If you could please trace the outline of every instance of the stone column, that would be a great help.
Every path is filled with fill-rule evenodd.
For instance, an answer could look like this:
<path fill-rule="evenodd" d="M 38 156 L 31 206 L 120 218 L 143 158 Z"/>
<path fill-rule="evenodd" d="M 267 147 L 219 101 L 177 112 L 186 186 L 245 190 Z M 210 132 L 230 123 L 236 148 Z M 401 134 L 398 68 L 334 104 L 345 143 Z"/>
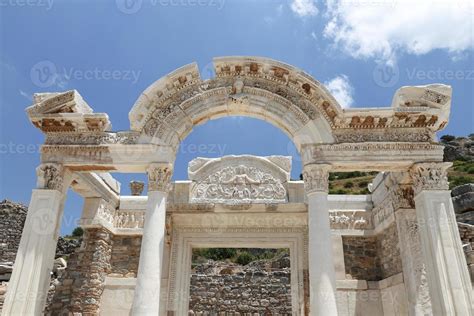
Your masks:
<path fill-rule="evenodd" d="M 314 316 L 337 315 L 336 288 L 335 268 L 332 251 L 332 242 L 329 217 L 328 194 L 328 180 L 330 165 L 322 164 L 311 164 L 304 167 L 303 176 L 308 205 L 308 242 L 310 295 L 310 315 Z"/>
<path fill-rule="evenodd" d="M 172 172 L 172 166 L 169 164 L 151 164 L 147 170 L 148 176 L 148 199 L 140 255 L 139 266 L 137 276 L 137 282 L 132 309 L 132 315 L 158 315 L 160 308 L 160 297 L 162 266 L 163 251 L 165 240 L 166 210 L 166 200 L 169 189 Z"/>
<path fill-rule="evenodd" d="M 431 302 L 428 285 L 426 278 L 426 269 L 422 253 L 417 219 L 415 207 L 413 185 L 409 172 L 390 172 L 383 175 L 383 180 L 377 185 L 377 189 L 372 195 L 372 200 L 375 205 L 379 206 L 383 206 L 390 209 L 390 215 L 393 212 L 396 224 L 398 241 L 397 243 L 400 249 L 400 253 L 406 297 L 407 311 L 408 315 L 415 316 L 432 315 Z M 389 304 L 396 303 L 400 306 L 405 304 L 405 300 L 399 300 L 399 297 L 395 297 L 396 300 L 387 300 L 383 302 Z"/>
<path fill-rule="evenodd" d="M 41 315 L 44 307 L 48 292 L 51 272 L 53 267 L 55 252 L 63 210 L 65 194 L 69 185 L 68 181 L 70 177 L 65 178 L 65 169 L 59 164 L 46 163 L 37 168 L 38 182 L 37 189 L 33 190 L 23 231 L 12 274 L 8 287 L 4 306 L 2 312 L 3 316 L 16 315 Z"/>
<path fill-rule="evenodd" d="M 452 164 L 448 163 L 417 163 L 410 170 L 414 185 L 415 204 L 420 236 L 422 251 L 427 272 L 427 278 L 433 311 L 433 315 L 473 315 L 472 304 L 472 289 L 458 230 L 447 179 L 447 168 Z"/>

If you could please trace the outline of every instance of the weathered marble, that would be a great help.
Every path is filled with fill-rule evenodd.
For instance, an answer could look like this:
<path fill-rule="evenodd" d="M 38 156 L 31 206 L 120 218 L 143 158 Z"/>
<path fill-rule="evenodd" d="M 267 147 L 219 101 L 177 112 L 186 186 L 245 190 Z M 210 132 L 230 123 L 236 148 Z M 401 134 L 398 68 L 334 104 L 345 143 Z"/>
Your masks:
<path fill-rule="evenodd" d="M 27 112 L 31 122 L 45 134 L 46 140 L 41 149 L 41 164 L 38 168 L 38 189 L 33 191 L 30 207 L 5 304 L 3 314 L 39 315 L 43 307 L 66 190 L 70 187 L 86 199 L 80 224 L 88 230 L 102 232 L 86 249 L 95 249 L 90 271 L 85 272 L 91 284 L 72 287 L 71 291 L 84 296 L 71 302 L 75 311 L 94 314 L 98 311 L 139 315 L 175 313 L 180 316 L 188 313 L 191 248 L 222 246 L 286 247 L 291 251 L 291 312 L 295 315 L 342 315 L 381 314 L 388 315 L 413 313 L 412 291 L 421 283 L 405 284 L 403 275 L 419 277 L 419 256 L 424 259 L 433 313 L 472 315 L 472 291 L 449 192 L 443 157 L 443 146 L 434 143 L 436 133 L 447 125 L 451 104 L 451 87 L 440 84 L 400 88 L 395 94 L 390 107 L 343 109 L 322 84 L 297 68 L 268 58 L 235 56 L 214 58 L 215 77 L 202 81 L 196 63 L 179 68 L 150 85 L 138 98 L 129 114 L 130 131 L 112 132 L 107 113 L 95 113 L 76 91 L 36 94 Z M 289 180 L 291 163 L 287 157 L 226 157 L 215 159 L 198 158 L 190 164 L 190 182 L 170 182 L 180 142 L 198 125 L 212 119 L 234 115 L 243 115 L 261 119 L 276 126 L 288 135 L 300 152 L 303 168 L 303 182 Z M 329 171 L 384 171 L 371 186 L 372 195 L 362 198 L 348 197 L 344 199 L 327 196 Z M 113 172 L 148 173 L 148 196 L 120 197 L 119 186 L 106 173 Z M 416 210 L 421 253 L 416 252 L 417 242 L 401 246 L 405 233 L 413 232 L 405 218 L 397 215 L 407 209 Z M 129 299 L 119 313 L 113 298 L 121 285 Z M 129 241 L 137 245 L 141 236 L 138 266 L 136 248 L 128 263 L 123 255 Z M 344 246 L 356 264 L 344 260 Z M 375 256 L 365 262 L 361 250 Z M 353 280 L 342 279 L 345 270 L 349 270 Z M 121 238 L 114 252 L 113 239 Z M 389 302 L 383 298 L 387 295 L 398 299 Z M 46 218 L 47 223 L 38 229 L 37 224 Z M 369 304 L 364 295 L 375 295 Z M 102 292 L 106 300 L 101 303 Z"/>

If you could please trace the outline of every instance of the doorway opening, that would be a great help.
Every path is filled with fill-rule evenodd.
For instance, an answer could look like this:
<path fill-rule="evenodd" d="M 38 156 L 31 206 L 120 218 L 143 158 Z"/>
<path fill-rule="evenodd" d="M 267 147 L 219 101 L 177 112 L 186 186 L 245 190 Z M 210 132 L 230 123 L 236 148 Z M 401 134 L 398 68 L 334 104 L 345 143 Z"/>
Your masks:
<path fill-rule="evenodd" d="M 193 248 L 192 252 L 189 306 L 189 315 L 292 315 L 291 294 L 291 269 L 290 250 L 286 248 Z"/>

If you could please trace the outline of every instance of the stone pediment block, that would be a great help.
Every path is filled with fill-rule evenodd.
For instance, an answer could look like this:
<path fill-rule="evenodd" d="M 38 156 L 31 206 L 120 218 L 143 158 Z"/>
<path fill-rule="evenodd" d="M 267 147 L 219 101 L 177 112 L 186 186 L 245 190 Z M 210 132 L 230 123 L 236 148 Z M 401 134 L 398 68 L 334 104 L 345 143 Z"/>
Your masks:
<path fill-rule="evenodd" d="M 111 129 L 111 124 L 107 114 L 103 113 L 94 113 L 91 107 L 87 104 L 76 90 L 57 93 L 43 93 L 35 94 L 33 99 L 35 103 L 26 109 L 28 116 L 33 125 L 46 133 L 67 132 L 103 132 Z"/>

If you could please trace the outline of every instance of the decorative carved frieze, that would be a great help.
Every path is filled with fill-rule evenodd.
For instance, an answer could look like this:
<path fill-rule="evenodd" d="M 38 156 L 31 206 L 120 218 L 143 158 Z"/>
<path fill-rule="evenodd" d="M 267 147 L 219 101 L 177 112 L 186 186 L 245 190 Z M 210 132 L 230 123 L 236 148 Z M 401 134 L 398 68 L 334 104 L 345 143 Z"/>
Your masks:
<path fill-rule="evenodd" d="M 449 184 L 447 174 L 447 169 L 453 164 L 448 162 L 446 163 L 433 163 L 429 162 L 427 163 L 417 163 L 411 168 L 410 173 L 413 179 L 415 195 L 419 193 L 424 190 L 449 190 Z"/>
<path fill-rule="evenodd" d="M 287 192 L 281 180 L 274 177 L 269 173 L 266 173 L 254 167 L 250 167 L 243 165 L 226 167 L 216 172 L 194 186 L 191 199 L 192 202 L 203 203 L 207 202 L 220 203 L 231 203 L 240 204 L 246 201 L 251 201 L 255 203 L 284 202 L 286 201 Z"/>
<path fill-rule="evenodd" d="M 418 130 L 396 129 L 388 129 L 381 129 L 377 131 L 371 130 L 361 130 L 356 132 L 351 129 L 339 129 L 334 131 L 334 135 L 338 143 L 350 143 L 373 142 L 382 142 L 386 141 L 399 142 L 429 142 L 433 141 L 433 134 L 423 129 Z"/>
<path fill-rule="evenodd" d="M 310 194 L 316 192 L 328 192 L 329 177 L 329 173 L 331 166 L 327 164 L 312 164 L 304 166 L 303 175 L 304 185 L 306 194 Z"/>
<path fill-rule="evenodd" d="M 99 219 L 103 220 L 108 223 L 110 223 L 111 226 L 114 225 L 115 219 L 116 214 L 115 209 L 112 205 L 104 200 L 102 200 L 98 207 L 96 215 L 97 219 Z"/>
<path fill-rule="evenodd" d="M 36 94 L 34 97 L 34 104 L 26 109 L 29 117 L 33 125 L 40 129 L 46 134 L 53 133 L 95 132 L 101 132 L 107 130 L 111 125 L 107 114 L 103 113 L 94 113 L 77 91 L 73 90 L 67 92 L 57 93 L 48 93 Z"/>
<path fill-rule="evenodd" d="M 428 286 L 426 266 L 423 261 L 423 256 L 418 224 L 415 210 L 409 210 L 397 211 L 396 218 L 398 233 L 400 240 L 400 249 L 403 268 L 403 272 L 410 304 L 409 306 L 410 314 L 417 315 L 429 315 L 433 313 L 431 303 L 431 299 Z"/>
<path fill-rule="evenodd" d="M 59 164 L 53 163 L 46 163 L 41 165 L 36 169 L 37 173 L 37 187 L 41 189 L 45 189 L 61 191 L 63 190 L 64 180 L 64 173 L 65 171 L 63 166 Z"/>
<path fill-rule="evenodd" d="M 138 142 L 139 134 L 135 132 L 118 132 L 116 133 L 54 133 L 48 134 L 45 143 L 47 145 L 89 145 L 122 144 L 134 144 Z"/>
<path fill-rule="evenodd" d="M 147 170 L 148 178 L 148 191 L 156 191 L 169 192 L 171 189 L 171 185 L 170 185 L 173 169 L 171 164 L 166 164 L 154 163 L 149 166 Z"/>
<path fill-rule="evenodd" d="M 138 229 L 138 228 L 142 229 L 144 227 L 145 213 L 146 212 L 140 211 L 119 210 L 114 214 L 112 222 L 115 228 L 119 228 Z"/>
<path fill-rule="evenodd" d="M 329 216 L 331 229 L 359 229 L 361 230 L 372 229 L 372 221 L 369 212 L 351 211 L 339 211 L 335 212 L 330 212 Z"/>
<path fill-rule="evenodd" d="M 291 166 L 291 161 L 289 157 L 277 156 L 264 157 L 248 156 L 228 156 L 216 159 L 197 158 L 190 162 L 188 170 L 189 176 L 192 181 L 190 195 L 190 199 L 191 203 L 224 203 L 230 205 L 239 205 L 239 208 L 244 206 L 251 207 L 251 203 L 264 203 L 268 204 L 277 203 L 282 203 L 287 201 L 287 183 Z"/>
<path fill-rule="evenodd" d="M 301 151 L 302 158 L 305 164 L 318 163 L 331 163 L 337 169 L 338 165 L 345 163 L 351 168 L 358 170 L 379 170 L 376 163 L 395 161 L 399 164 L 405 161 L 418 161 L 423 160 L 442 161 L 443 157 L 443 146 L 427 143 L 405 142 L 365 142 L 361 143 L 325 144 L 311 144 L 303 145 Z M 389 167 L 396 168 L 398 164 L 393 164 Z M 385 165 L 381 170 L 386 170 L 387 165 Z"/>

